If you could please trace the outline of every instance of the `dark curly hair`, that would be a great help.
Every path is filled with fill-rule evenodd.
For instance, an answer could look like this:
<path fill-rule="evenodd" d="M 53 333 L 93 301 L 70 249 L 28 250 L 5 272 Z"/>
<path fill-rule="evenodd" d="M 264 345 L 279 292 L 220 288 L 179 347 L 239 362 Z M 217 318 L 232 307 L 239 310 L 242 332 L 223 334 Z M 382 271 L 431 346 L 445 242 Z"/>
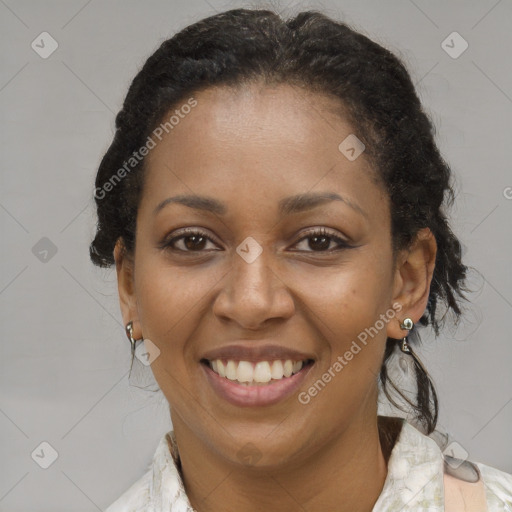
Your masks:
<path fill-rule="evenodd" d="M 438 249 L 427 308 L 419 323 L 423 326 L 431 325 L 437 335 L 448 311 L 457 321 L 461 313 L 459 302 L 464 299 L 466 269 L 461 260 L 461 245 L 450 229 L 443 209 L 454 200 L 450 168 L 441 156 L 434 140 L 435 128 L 422 107 L 406 67 L 397 56 L 344 23 L 335 21 L 317 11 L 301 12 L 291 19 L 285 20 L 271 10 L 234 9 L 204 19 L 185 28 L 162 44 L 147 60 L 132 82 L 122 108 L 116 117 L 114 139 L 100 164 L 96 179 L 95 198 L 98 218 L 96 235 L 90 246 L 90 256 L 94 264 L 105 268 L 114 264 L 113 248 L 120 237 L 127 255 L 133 255 L 137 211 L 144 180 L 144 158 L 133 158 L 168 112 L 195 93 L 213 86 L 241 87 L 256 82 L 267 84 L 288 84 L 303 90 L 331 96 L 339 100 L 340 108 L 366 147 L 365 154 L 376 176 L 389 194 L 392 220 L 391 233 L 394 251 L 408 247 L 421 228 L 429 227 L 435 237 Z M 418 394 L 415 401 L 408 399 L 389 378 L 386 364 L 398 344 L 395 339 L 388 338 L 380 375 L 380 382 L 387 397 L 396 405 L 388 389 L 389 384 L 412 408 L 416 418 L 428 434 L 435 430 L 438 414 L 438 401 L 432 381 L 414 354 Z M 445 305 L 443 315 L 438 310 L 438 303 Z M 415 325 L 413 342 L 419 341 Z M 128 172 L 125 163 L 134 162 Z"/>

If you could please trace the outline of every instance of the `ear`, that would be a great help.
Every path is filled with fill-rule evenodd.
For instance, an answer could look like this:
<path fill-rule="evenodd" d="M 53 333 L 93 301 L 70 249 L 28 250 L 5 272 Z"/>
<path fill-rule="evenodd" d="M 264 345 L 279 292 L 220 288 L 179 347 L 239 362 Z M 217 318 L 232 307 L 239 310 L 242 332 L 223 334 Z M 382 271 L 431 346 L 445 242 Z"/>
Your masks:
<path fill-rule="evenodd" d="M 435 238 L 429 228 L 423 228 L 417 234 L 410 246 L 402 251 L 397 255 L 394 280 L 393 299 L 392 303 L 398 303 L 402 306 L 395 319 L 387 324 L 387 334 L 389 338 L 402 339 L 407 332 L 399 328 L 401 323 L 405 318 L 411 318 L 414 323 L 418 322 L 426 309 L 436 260 L 437 246 Z"/>
<path fill-rule="evenodd" d="M 134 264 L 133 260 L 126 251 L 122 238 L 118 238 L 114 250 L 114 258 L 116 266 L 118 289 L 121 310 L 124 327 L 131 321 L 133 322 L 133 333 L 135 340 L 142 337 L 140 322 L 138 316 L 136 297 L 134 283 Z"/>

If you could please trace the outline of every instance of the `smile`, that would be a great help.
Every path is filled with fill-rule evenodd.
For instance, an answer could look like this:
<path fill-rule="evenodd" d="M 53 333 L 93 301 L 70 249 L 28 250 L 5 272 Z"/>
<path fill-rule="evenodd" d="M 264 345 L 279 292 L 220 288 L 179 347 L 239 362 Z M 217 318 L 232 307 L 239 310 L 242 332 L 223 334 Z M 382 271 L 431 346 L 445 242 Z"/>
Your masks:
<path fill-rule="evenodd" d="M 278 381 L 296 374 L 306 365 L 313 361 L 305 360 L 294 361 L 290 359 L 282 360 L 252 362 L 246 361 L 236 361 L 232 360 L 224 361 L 220 359 L 210 361 L 206 361 L 210 368 L 219 376 L 246 386 L 255 385 L 267 385 L 274 381 Z"/>
<path fill-rule="evenodd" d="M 282 401 L 290 396 L 299 389 L 314 363 L 312 359 L 299 360 L 285 359 L 281 360 L 245 361 L 215 359 L 211 360 L 203 359 L 201 366 L 211 387 L 218 396 L 235 406 L 244 407 L 268 406 Z"/>

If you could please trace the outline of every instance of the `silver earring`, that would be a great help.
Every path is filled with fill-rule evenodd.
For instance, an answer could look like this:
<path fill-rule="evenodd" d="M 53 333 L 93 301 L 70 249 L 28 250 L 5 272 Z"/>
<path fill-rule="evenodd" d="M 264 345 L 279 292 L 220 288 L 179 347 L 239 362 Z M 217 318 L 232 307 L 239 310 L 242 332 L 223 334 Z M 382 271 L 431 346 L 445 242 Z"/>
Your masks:
<path fill-rule="evenodd" d="M 412 320 L 413 319 L 407 318 L 400 324 L 400 328 L 403 330 L 410 330 L 413 328 L 414 324 Z"/>
<path fill-rule="evenodd" d="M 133 322 L 131 321 L 125 326 L 126 334 L 131 344 L 131 350 L 132 358 L 134 357 L 136 345 L 136 342 L 141 340 L 135 340 L 133 337 Z"/>
<path fill-rule="evenodd" d="M 409 354 L 413 353 L 412 352 L 407 340 L 407 336 L 404 336 L 400 343 L 400 348 L 402 352 Z M 401 322 L 400 327 L 401 329 L 409 331 L 413 328 L 414 324 L 411 318 L 406 318 Z"/>
<path fill-rule="evenodd" d="M 133 336 L 133 322 L 131 321 L 125 326 L 126 333 L 131 345 L 131 350 L 132 358 L 128 380 L 130 385 L 145 390 L 155 392 L 160 389 L 158 384 L 155 380 L 151 369 L 146 368 L 139 356 L 135 357 L 136 348 L 137 342 L 144 342 L 144 338 L 136 339 Z"/>

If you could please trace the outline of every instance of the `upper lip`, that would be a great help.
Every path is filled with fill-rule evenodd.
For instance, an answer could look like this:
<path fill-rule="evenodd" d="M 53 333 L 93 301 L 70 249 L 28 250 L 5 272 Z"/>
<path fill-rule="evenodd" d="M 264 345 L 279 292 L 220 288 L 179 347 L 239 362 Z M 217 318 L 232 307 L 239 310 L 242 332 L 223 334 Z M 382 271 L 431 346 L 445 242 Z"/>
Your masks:
<path fill-rule="evenodd" d="M 302 361 L 314 358 L 311 355 L 289 348 L 273 344 L 258 345 L 254 345 L 255 341 L 250 341 L 254 344 L 249 346 L 241 344 L 234 344 L 210 350 L 204 353 L 201 359 L 206 359 L 210 361 L 219 359 L 224 360 L 247 361 L 251 362 L 262 361 L 283 360 Z"/>

